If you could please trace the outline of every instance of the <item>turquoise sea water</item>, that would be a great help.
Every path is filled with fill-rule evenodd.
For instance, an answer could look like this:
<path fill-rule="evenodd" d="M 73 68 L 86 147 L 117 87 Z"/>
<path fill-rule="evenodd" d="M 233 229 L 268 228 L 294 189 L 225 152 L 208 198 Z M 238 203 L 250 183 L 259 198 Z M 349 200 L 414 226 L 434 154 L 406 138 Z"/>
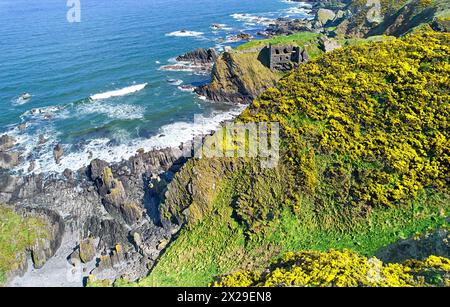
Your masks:
<path fill-rule="evenodd" d="M 268 19 L 282 17 L 305 17 L 307 11 L 296 3 L 274 0 L 81 0 L 81 23 L 69 23 L 66 18 L 68 8 L 65 0 L 0 0 L 0 133 L 11 133 L 18 139 L 24 162 L 16 171 L 26 172 L 30 161 L 34 160 L 36 164 L 35 172 L 46 171 L 61 171 L 68 167 L 75 170 L 87 163 L 90 157 L 116 161 L 129 157 L 139 148 L 175 146 L 197 133 L 213 128 L 221 121 L 241 110 L 228 105 L 203 101 L 190 92 L 181 91 L 176 85 L 169 83 L 168 79 L 182 80 L 184 85 L 208 82 L 208 76 L 185 72 L 161 71 L 161 66 L 169 64 L 174 57 L 199 47 L 214 47 L 220 50 L 227 43 L 221 43 L 220 39 L 242 31 L 254 34 L 263 28 Z M 64 144 L 65 154 L 61 165 L 55 165 L 51 150 L 58 143 Z M 202 114 L 205 126 L 193 126 L 194 114 Z M 31 93 L 32 99 L 24 103 L 17 98 L 24 92 Z M 210 28 L 212 23 L 225 24 L 223 31 L 215 31 Z M 49 142 L 38 146 L 39 135 L 43 135 Z M 192 31 L 191 36 L 179 36 L 179 30 Z"/>

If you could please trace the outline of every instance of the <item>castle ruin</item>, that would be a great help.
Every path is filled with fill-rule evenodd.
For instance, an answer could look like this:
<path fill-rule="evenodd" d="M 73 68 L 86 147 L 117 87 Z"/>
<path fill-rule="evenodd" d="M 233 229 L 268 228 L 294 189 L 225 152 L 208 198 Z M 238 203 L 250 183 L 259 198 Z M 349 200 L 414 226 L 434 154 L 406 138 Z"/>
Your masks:
<path fill-rule="evenodd" d="M 287 71 L 292 69 L 303 63 L 307 62 L 309 58 L 306 50 L 301 48 L 297 46 L 283 45 L 276 46 L 270 45 L 262 49 L 260 54 L 259 59 L 263 64 L 272 70 Z"/>

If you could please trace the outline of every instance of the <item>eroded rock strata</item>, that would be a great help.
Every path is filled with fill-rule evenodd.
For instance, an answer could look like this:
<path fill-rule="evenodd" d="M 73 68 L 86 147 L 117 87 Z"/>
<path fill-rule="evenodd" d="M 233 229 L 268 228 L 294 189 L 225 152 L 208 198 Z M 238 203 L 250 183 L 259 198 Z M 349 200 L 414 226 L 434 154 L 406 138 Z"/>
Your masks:
<path fill-rule="evenodd" d="M 90 165 L 74 173 L 68 170 L 61 175 L 33 175 L 25 177 L 18 177 L 5 173 L 1 174 L 0 197 L 2 202 L 11 205 L 24 214 L 33 214 L 48 220 L 50 237 L 31 248 L 30 255 L 36 269 L 42 268 L 50 257 L 54 256 L 63 241 L 65 245 L 71 246 L 72 252 L 64 256 L 66 261 L 74 267 L 79 267 L 85 269 L 81 277 L 85 279 L 91 274 L 104 278 L 115 278 L 122 276 L 134 280 L 145 275 L 178 228 L 168 222 L 162 224 L 158 207 L 165 192 L 166 186 L 172 179 L 173 175 L 184 163 L 183 149 L 173 148 L 140 153 L 126 161 L 114 165 L 100 160 L 93 160 Z M 25 257 L 22 265 L 9 275 L 10 279 L 25 274 L 28 268 Z M 86 270 L 92 262 L 97 263 L 92 270 Z"/>

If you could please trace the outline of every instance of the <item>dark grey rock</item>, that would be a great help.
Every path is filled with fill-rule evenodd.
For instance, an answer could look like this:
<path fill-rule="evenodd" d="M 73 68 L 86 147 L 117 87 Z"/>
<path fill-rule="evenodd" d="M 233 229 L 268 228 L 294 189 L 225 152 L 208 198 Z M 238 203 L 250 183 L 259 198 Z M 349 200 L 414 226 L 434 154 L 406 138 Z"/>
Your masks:
<path fill-rule="evenodd" d="M 0 169 L 4 169 L 8 170 L 13 168 L 19 165 L 20 161 L 20 154 L 17 152 L 0 152 Z"/>
<path fill-rule="evenodd" d="M 14 138 L 5 134 L 0 137 L 0 151 L 4 151 L 9 149 L 13 147 L 15 145 L 16 141 Z"/>
<path fill-rule="evenodd" d="M 183 55 L 177 57 L 176 60 L 179 61 L 191 62 L 195 64 L 213 64 L 217 57 L 218 56 L 216 51 L 212 48 L 207 49 L 201 48 L 200 48 L 193 51 L 187 53 Z"/>
<path fill-rule="evenodd" d="M 54 158 L 56 163 L 59 164 L 60 164 L 61 158 L 63 157 L 64 153 L 64 149 L 62 145 L 61 144 L 57 144 L 59 145 L 56 145 L 53 151 Z"/>

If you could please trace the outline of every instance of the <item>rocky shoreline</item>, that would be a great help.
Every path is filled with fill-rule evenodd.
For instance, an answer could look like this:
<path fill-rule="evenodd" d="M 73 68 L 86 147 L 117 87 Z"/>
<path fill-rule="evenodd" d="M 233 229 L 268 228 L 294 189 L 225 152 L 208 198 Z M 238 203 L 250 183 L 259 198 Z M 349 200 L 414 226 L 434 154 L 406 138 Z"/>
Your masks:
<path fill-rule="evenodd" d="M 0 192 L 2 203 L 14 207 L 17 211 L 42 217 L 50 221 L 52 237 L 48 240 L 30 251 L 33 267 L 28 267 L 26 260 L 18 270 L 11 272 L 10 283 L 20 285 L 20 278 L 15 281 L 14 276 L 23 276 L 44 267 L 47 260 L 56 254 L 63 240 L 66 254 L 58 254 L 60 268 L 62 260 L 71 264 L 70 269 L 80 273 L 76 282 L 72 279 L 67 280 L 68 284 L 82 286 L 90 275 L 102 278 L 114 279 L 123 276 L 133 280 L 146 275 L 148 271 L 179 227 L 161 219 L 158 207 L 164 196 L 165 189 L 173 176 L 186 161 L 184 150 L 192 149 L 180 147 L 138 153 L 133 157 L 121 163 L 112 164 L 99 160 L 93 160 L 89 165 L 75 173 L 68 171 L 61 175 L 55 174 L 45 178 L 43 174 L 19 177 L 6 173 L 2 174 Z"/>

